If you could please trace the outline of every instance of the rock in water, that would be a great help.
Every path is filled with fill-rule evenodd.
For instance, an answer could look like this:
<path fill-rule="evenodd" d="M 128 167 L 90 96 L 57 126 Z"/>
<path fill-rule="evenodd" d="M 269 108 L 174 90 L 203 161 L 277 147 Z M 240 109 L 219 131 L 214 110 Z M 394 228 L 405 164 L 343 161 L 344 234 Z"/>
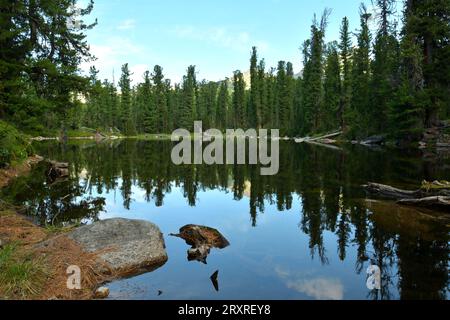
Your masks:
<path fill-rule="evenodd" d="M 104 299 L 108 297 L 110 293 L 110 292 L 109 288 L 105 287 L 100 287 L 95 291 L 94 298 L 99 299 Z"/>
<path fill-rule="evenodd" d="M 165 264 L 168 258 L 165 248 L 165 244 L 163 236 L 159 229 L 156 225 L 146 221 L 115 218 L 96 222 L 90 225 L 80 227 L 68 234 L 68 237 L 81 245 L 88 252 L 98 253 L 99 258 L 112 271 L 123 276 L 135 275 L 152 271 Z"/>
<path fill-rule="evenodd" d="M 222 249 L 230 245 L 229 244 L 228 240 L 217 230 L 209 227 L 196 225 L 186 225 L 180 229 L 180 234 L 170 234 L 173 236 L 179 237 L 185 240 L 187 244 L 192 247 L 188 250 L 188 261 L 196 260 L 202 262 L 206 264 L 206 259 L 209 253 L 211 248 L 217 248 Z"/>

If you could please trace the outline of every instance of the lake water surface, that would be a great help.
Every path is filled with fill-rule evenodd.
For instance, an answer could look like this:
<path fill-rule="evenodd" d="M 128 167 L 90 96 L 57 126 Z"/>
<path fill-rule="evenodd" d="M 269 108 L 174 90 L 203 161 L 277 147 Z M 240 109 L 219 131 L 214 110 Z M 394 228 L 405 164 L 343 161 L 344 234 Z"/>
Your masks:
<path fill-rule="evenodd" d="M 148 220 L 158 225 L 164 234 L 169 261 L 156 271 L 109 284 L 112 298 L 119 299 L 424 299 L 448 299 L 449 222 L 429 212 L 400 207 L 390 202 L 368 200 L 361 185 L 368 182 L 376 182 L 414 189 L 424 180 L 450 180 L 450 158 L 436 155 L 425 157 L 419 151 L 373 150 L 359 146 L 348 146 L 338 150 L 286 142 L 280 144 L 280 173 L 275 176 L 260 176 L 259 166 L 205 166 L 174 166 L 170 160 L 172 142 L 124 140 L 102 143 L 76 141 L 65 144 L 41 142 L 35 144 L 37 153 L 47 158 L 70 163 L 71 179 L 54 184 L 47 182 L 43 166 L 37 167 L 30 176 L 17 179 L 11 186 L 3 190 L 1 196 L 14 203 L 27 206 L 29 215 L 41 225 L 83 223 L 115 217 Z M 223 250 L 212 249 L 206 264 L 188 261 L 186 254 L 188 247 L 182 239 L 167 236 L 187 224 L 205 225 L 218 229 L 232 244 Z M 366 270 L 371 264 L 379 266 L 381 273 L 381 290 L 369 290 L 366 285 Z M 209 276 L 219 269 L 219 292 L 213 286 Z"/>

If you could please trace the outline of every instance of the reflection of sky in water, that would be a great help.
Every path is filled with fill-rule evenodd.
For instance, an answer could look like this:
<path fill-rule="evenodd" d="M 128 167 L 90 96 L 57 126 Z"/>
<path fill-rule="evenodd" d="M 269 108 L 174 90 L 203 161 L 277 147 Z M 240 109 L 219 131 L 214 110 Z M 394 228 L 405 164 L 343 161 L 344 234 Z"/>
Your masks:
<path fill-rule="evenodd" d="M 183 196 L 182 189 L 172 185 L 172 192 L 165 195 L 163 207 L 156 207 L 153 201 L 147 202 L 145 198 L 145 191 L 136 186 L 132 187 L 132 200 L 129 211 L 124 208 L 120 188 L 107 194 L 97 194 L 93 192 L 92 196 L 101 196 L 106 198 L 106 211 L 100 214 L 101 219 L 121 217 L 151 221 L 159 226 L 165 237 L 169 260 L 164 266 L 154 272 L 110 284 L 113 298 L 152 299 L 327 299 L 335 300 L 367 298 L 365 267 L 359 275 L 355 270 L 356 254 L 356 246 L 350 242 L 345 261 L 340 261 L 337 254 L 337 236 L 329 231 L 323 231 L 323 240 L 326 251 L 327 263 L 323 266 L 317 252 L 312 260 L 309 245 L 310 237 L 302 232 L 299 225 L 301 217 L 301 202 L 295 194 L 292 210 L 280 212 L 266 201 L 265 212 L 258 215 L 257 226 L 253 228 L 249 214 L 249 198 L 245 197 L 240 201 L 234 201 L 232 193 L 218 190 L 200 191 L 197 196 L 196 207 L 190 207 Z M 180 239 L 168 236 L 187 224 L 207 225 L 219 229 L 232 244 L 224 250 L 212 249 L 207 266 L 196 262 L 188 262 L 186 258 L 187 245 Z M 219 292 L 215 292 L 209 278 L 215 270 L 219 270 Z M 164 293 L 158 297 L 159 289 Z"/>

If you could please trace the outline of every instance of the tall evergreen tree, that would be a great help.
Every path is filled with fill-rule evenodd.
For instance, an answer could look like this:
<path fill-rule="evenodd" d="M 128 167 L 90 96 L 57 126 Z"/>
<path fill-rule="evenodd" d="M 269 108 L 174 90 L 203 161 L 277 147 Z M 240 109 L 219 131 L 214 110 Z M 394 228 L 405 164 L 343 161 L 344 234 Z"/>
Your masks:
<path fill-rule="evenodd" d="M 154 101 L 152 92 L 153 90 L 151 80 L 151 75 L 149 71 L 146 71 L 144 75 L 144 82 L 141 88 L 142 101 L 143 117 L 143 129 L 145 133 L 157 133 L 157 115 Z"/>
<path fill-rule="evenodd" d="M 271 119 L 271 115 L 269 101 L 269 86 L 268 81 L 266 76 L 265 63 L 264 59 L 261 59 L 258 65 L 257 72 L 258 80 L 259 84 L 260 106 L 260 127 L 269 129 Z"/>
<path fill-rule="evenodd" d="M 345 115 L 350 112 L 351 94 L 352 87 L 351 84 L 351 67 L 352 45 L 351 38 L 349 30 L 349 22 L 347 17 L 344 17 L 342 23 L 340 31 L 340 41 L 339 45 L 341 65 L 342 65 L 342 85 L 340 106 L 339 113 L 340 124 L 342 129 L 346 131 Z"/>
<path fill-rule="evenodd" d="M 132 97 L 131 82 L 130 78 L 131 74 L 127 63 L 122 66 L 122 72 L 121 77 L 119 82 L 119 86 L 121 90 L 121 123 L 122 127 L 121 128 L 126 135 L 134 135 L 136 132 L 135 124 L 133 120 L 132 113 Z"/>
<path fill-rule="evenodd" d="M 352 137 L 364 137 L 368 135 L 370 123 L 370 116 L 375 112 L 371 109 L 370 98 L 370 88 L 371 70 L 370 65 L 371 35 L 369 27 L 369 20 L 371 16 L 366 7 L 363 3 L 360 8 L 360 16 L 361 28 L 357 36 L 357 40 L 358 46 L 355 50 L 353 61 L 352 78 L 352 99 L 351 103 L 352 107 L 349 125 L 353 127 Z"/>
<path fill-rule="evenodd" d="M 323 116 L 323 77 L 324 65 L 323 61 L 324 47 L 324 38 L 330 12 L 327 8 L 322 15 L 320 25 L 315 16 L 311 29 L 311 38 L 309 41 L 305 42 L 303 51 L 304 55 L 304 86 L 303 91 L 304 95 L 303 104 L 303 133 L 316 132 L 320 127 L 320 123 Z"/>
<path fill-rule="evenodd" d="M 215 115 L 216 119 L 215 121 L 217 128 L 223 130 L 227 128 L 227 116 L 230 102 L 229 91 L 229 82 L 228 78 L 220 82 L 218 95 L 217 104 Z"/>
<path fill-rule="evenodd" d="M 157 65 L 154 67 L 154 71 L 152 75 L 152 79 L 154 87 L 153 96 L 156 115 L 155 120 L 155 125 L 156 133 L 167 133 L 168 127 L 168 109 L 167 102 L 166 85 L 164 79 L 163 70 L 161 66 Z"/>
<path fill-rule="evenodd" d="M 189 66 L 187 71 L 187 75 L 184 76 L 182 89 L 183 93 L 183 100 L 182 105 L 180 111 L 180 124 L 183 128 L 190 129 L 193 127 L 193 122 L 199 119 L 198 117 L 196 105 L 197 103 L 197 82 L 196 77 L 195 66 Z"/>
<path fill-rule="evenodd" d="M 373 74 L 371 82 L 371 104 L 373 105 L 370 122 L 371 129 L 375 132 L 386 132 L 388 121 L 388 105 L 398 83 L 399 46 L 395 31 L 395 26 L 391 21 L 391 17 L 394 12 L 395 0 L 377 0 L 376 3 L 378 10 L 378 21 L 379 25 L 374 46 L 374 59 L 372 63 L 372 72 Z"/>
<path fill-rule="evenodd" d="M 94 27 L 96 23 L 88 25 L 81 20 L 84 16 L 89 15 L 93 8 L 93 1 L 89 2 L 87 6 L 78 12 L 74 10 L 75 0 L 38 1 L 32 0 L 29 1 L 0 1 L 0 8 L 0 118 L 11 121 L 29 131 L 43 131 L 49 128 L 60 128 L 60 121 L 64 126 L 70 108 L 77 106 L 76 99 L 72 99 L 74 92 L 81 92 L 87 90 L 88 80 L 78 74 L 80 62 L 84 59 L 92 59 L 86 39 L 85 31 Z"/>
<path fill-rule="evenodd" d="M 449 114 L 450 106 L 450 67 L 448 62 L 450 55 L 449 38 L 450 40 L 450 2 L 446 0 L 418 1 L 406 0 L 405 25 L 404 33 L 406 37 L 410 37 L 420 49 L 423 57 L 422 63 L 423 77 L 423 94 L 422 98 L 425 102 L 425 123 L 426 127 L 434 126 L 439 124 L 439 113 Z"/>
<path fill-rule="evenodd" d="M 232 102 L 233 106 L 233 122 L 234 128 L 240 128 L 244 129 L 247 125 L 246 120 L 246 104 L 245 83 L 244 78 L 242 72 L 238 70 L 239 71 L 235 71 L 233 79 L 233 98 Z"/>
<path fill-rule="evenodd" d="M 257 51 L 256 47 L 253 47 L 252 50 L 250 70 L 250 80 L 251 84 L 250 91 L 250 101 L 249 112 L 251 117 L 249 120 L 249 125 L 259 128 L 261 127 L 262 120 L 261 113 L 261 81 L 260 76 L 258 70 L 258 60 Z"/>
<path fill-rule="evenodd" d="M 336 43 L 330 43 L 327 49 L 326 67 L 325 71 L 324 90 L 324 121 L 322 128 L 326 131 L 338 128 L 340 124 L 339 116 L 341 104 L 341 79 L 339 55 Z"/>

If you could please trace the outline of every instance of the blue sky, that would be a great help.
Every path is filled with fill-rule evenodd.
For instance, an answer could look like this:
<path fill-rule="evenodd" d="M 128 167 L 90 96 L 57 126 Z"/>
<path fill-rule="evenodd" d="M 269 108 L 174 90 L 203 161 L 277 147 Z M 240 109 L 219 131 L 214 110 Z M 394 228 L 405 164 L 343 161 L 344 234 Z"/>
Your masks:
<path fill-rule="evenodd" d="M 156 63 L 163 67 L 165 76 L 175 82 L 180 81 L 188 65 L 197 65 L 198 79 L 219 80 L 231 75 L 234 70 L 246 71 L 249 67 L 250 50 L 253 45 L 258 47 L 260 57 L 265 58 L 267 67 L 275 66 L 279 60 L 291 61 L 297 73 L 301 70 L 301 56 L 299 48 L 304 40 L 309 37 L 312 18 L 314 13 L 321 15 L 325 7 L 332 9 L 326 40 L 337 40 L 339 36 L 339 27 L 343 17 L 348 16 L 353 31 L 359 27 L 358 7 L 362 0 L 192 0 L 95 0 L 95 6 L 91 18 L 98 18 L 98 26 L 88 33 L 88 41 L 91 45 L 91 50 L 99 59 L 92 63 L 100 70 L 100 78 L 112 79 L 113 68 L 117 79 L 120 73 L 120 66 L 128 62 L 133 72 L 134 84 L 141 79 L 145 70 L 152 70 Z M 84 64 L 82 68 L 86 71 L 90 65 Z M 370 0 L 365 0 L 366 4 L 370 7 Z"/>

